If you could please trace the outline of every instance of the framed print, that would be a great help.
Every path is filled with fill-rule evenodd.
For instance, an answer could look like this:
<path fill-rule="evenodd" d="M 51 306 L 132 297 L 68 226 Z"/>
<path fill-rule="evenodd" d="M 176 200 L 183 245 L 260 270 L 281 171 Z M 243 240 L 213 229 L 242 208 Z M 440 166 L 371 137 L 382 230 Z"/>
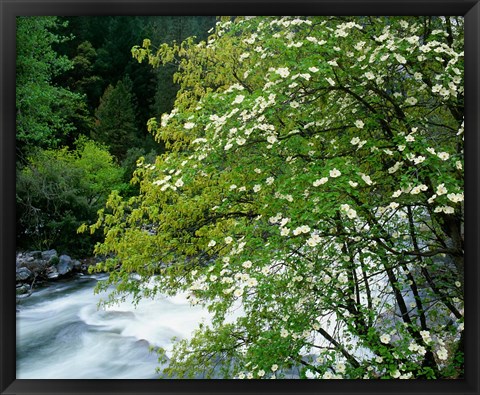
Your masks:
<path fill-rule="evenodd" d="M 198 1 L 68 1 L 58 2 L 1 0 L 2 35 L 1 54 L 2 117 L 1 150 L 1 394 L 206 393 L 413 393 L 478 394 L 478 219 L 479 35 L 480 9 L 477 1 L 262 1 L 258 2 Z"/>

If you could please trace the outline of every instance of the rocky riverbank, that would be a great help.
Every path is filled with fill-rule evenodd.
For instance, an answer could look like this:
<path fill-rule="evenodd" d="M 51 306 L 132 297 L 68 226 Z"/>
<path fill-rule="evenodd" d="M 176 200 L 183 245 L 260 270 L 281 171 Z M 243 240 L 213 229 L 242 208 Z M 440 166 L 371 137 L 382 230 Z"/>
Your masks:
<path fill-rule="evenodd" d="M 16 295 L 21 298 L 29 296 L 34 291 L 35 286 L 44 285 L 49 282 L 69 277 L 79 273 L 88 273 L 88 267 L 96 264 L 97 260 L 94 258 L 88 258 L 80 260 L 74 259 L 65 254 L 59 255 L 56 250 L 52 250 L 40 251 L 18 252 L 16 256 Z"/>

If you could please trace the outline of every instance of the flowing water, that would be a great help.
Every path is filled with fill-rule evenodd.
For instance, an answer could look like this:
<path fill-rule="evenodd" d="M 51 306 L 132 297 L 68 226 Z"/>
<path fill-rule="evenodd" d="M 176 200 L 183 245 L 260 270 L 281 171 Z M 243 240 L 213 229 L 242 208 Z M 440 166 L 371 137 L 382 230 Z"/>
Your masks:
<path fill-rule="evenodd" d="M 200 307 L 191 307 L 183 295 L 172 298 L 159 297 L 154 300 L 142 300 L 136 308 L 128 300 L 119 305 L 98 309 L 96 304 L 105 295 L 94 295 L 93 289 L 100 276 L 84 276 L 72 280 L 57 282 L 45 288 L 36 291 L 28 298 L 21 300 L 17 307 L 17 379 L 146 379 L 159 377 L 154 370 L 159 366 L 156 354 L 149 351 L 149 346 L 161 346 L 171 350 L 171 339 L 175 336 L 179 338 L 188 337 L 200 321 L 209 319 L 208 313 Z"/>
<path fill-rule="evenodd" d="M 155 368 L 160 367 L 156 354 L 150 351 L 151 346 L 161 346 L 167 350 L 167 357 L 172 347 L 172 338 L 188 338 L 201 321 L 209 322 L 211 318 L 206 310 L 198 306 L 190 306 L 184 294 L 173 297 L 159 296 L 155 299 L 143 299 L 135 308 L 128 297 L 125 302 L 105 308 L 98 308 L 98 301 L 106 298 L 106 294 L 95 295 L 93 291 L 97 282 L 103 276 L 80 276 L 74 279 L 55 282 L 44 288 L 36 290 L 30 297 L 20 300 L 17 306 L 17 379 L 148 379 L 159 378 Z M 233 320 L 242 314 L 242 309 L 237 306 L 227 320 Z M 289 378 L 298 378 L 298 371 L 285 372 Z M 357 350 L 358 356 L 363 357 L 368 354 L 368 350 Z M 326 328 L 334 328 L 336 321 L 334 316 Z"/>

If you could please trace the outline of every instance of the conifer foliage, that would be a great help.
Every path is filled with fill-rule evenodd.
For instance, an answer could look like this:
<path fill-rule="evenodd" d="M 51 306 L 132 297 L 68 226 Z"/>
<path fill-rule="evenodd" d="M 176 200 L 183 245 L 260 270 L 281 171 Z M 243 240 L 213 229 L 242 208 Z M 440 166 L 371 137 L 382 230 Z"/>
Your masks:
<path fill-rule="evenodd" d="M 138 145 L 140 132 L 136 129 L 136 117 L 132 91 L 132 81 L 127 77 L 113 86 L 109 84 L 100 100 L 100 104 L 95 113 L 96 117 L 96 123 L 95 127 L 92 131 L 92 138 L 97 141 L 109 146 L 110 152 L 119 159 L 123 159 L 129 148 Z"/>

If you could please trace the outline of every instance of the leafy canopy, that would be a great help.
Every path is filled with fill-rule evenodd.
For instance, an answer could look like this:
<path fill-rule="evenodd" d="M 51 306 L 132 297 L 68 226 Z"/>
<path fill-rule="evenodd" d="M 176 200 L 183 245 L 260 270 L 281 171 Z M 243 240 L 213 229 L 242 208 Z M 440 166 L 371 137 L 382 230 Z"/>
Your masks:
<path fill-rule="evenodd" d="M 66 39 L 56 34 L 55 29 L 59 28 L 57 17 L 17 17 L 16 41 L 17 45 L 16 72 L 16 138 L 18 148 L 22 149 L 28 145 L 35 145 L 47 148 L 55 147 L 60 142 L 64 141 L 66 136 L 75 130 L 74 120 L 84 117 L 85 107 L 82 96 L 54 84 L 53 79 L 71 68 L 73 63 L 66 57 L 58 55 L 52 46 Z"/>
<path fill-rule="evenodd" d="M 169 150 L 152 165 L 140 160 L 133 181 L 139 184 L 140 194 L 125 200 L 114 192 L 91 231 L 103 227 L 105 240 L 95 248 L 97 254 L 114 256 L 97 267 L 110 272 L 109 280 L 99 286 L 117 285 L 112 299 L 130 291 L 137 298 L 187 291 L 191 303 L 206 306 L 213 315 L 211 323 L 200 325 L 191 340 L 178 340 L 172 352 L 160 354 L 171 359 L 162 374 L 175 377 L 277 378 L 288 377 L 295 368 L 300 377 L 345 378 L 421 378 L 457 377 L 462 375 L 463 298 L 463 19 L 446 17 L 257 17 L 220 20 L 208 41 L 197 44 L 190 39 L 180 44 L 153 46 L 149 39 L 132 49 L 133 57 L 157 66 L 174 62 L 179 68 L 174 80 L 180 85 L 174 109 L 157 120 L 152 118 L 147 126 Z"/>
<path fill-rule="evenodd" d="M 112 189 L 124 190 L 127 186 L 122 183 L 123 170 L 113 162 L 113 158 L 104 147 L 83 137 L 76 140 L 76 149 L 69 151 L 67 147 L 60 149 L 35 149 L 30 153 L 25 164 L 18 167 L 16 185 L 17 217 L 17 240 L 19 248 L 30 248 L 43 249 L 54 248 L 78 255 L 90 252 L 97 239 L 88 237 L 78 241 L 77 229 L 84 221 L 93 222 L 99 209 L 105 205 L 106 200 Z"/>

